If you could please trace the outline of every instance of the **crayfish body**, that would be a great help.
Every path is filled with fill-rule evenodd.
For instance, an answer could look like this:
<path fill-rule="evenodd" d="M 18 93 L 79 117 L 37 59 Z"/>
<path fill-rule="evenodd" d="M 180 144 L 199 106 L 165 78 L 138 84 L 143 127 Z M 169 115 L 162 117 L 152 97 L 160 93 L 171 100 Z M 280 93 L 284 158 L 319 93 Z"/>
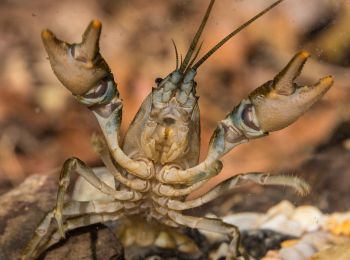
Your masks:
<path fill-rule="evenodd" d="M 151 235 L 149 241 L 160 247 L 172 247 L 189 254 L 197 254 L 199 250 L 193 242 L 178 230 L 182 227 L 189 227 L 228 235 L 231 239 L 229 251 L 226 258 L 237 258 L 244 257 L 239 248 L 239 229 L 216 218 L 196 217 L 183 214 L 184 210 L 200 206 L 216 198 L 221 194 L 246 181 L 252 181 L 262 185 L 281 185 L 290 186 L 303 195 L 309 192 L 308 184 L 296 177 L 253 173 L 240 174 L 230 178 L 200 197 L 192 200 L 185 200 L 186 196 L 201 186 L 209 179 L 219 173 L 222 167 L 221 158 L 237 145 L 286 127 L 296 120 L 327 92 L 333 82 L 332 77 L 328 76 L 311 86 L 298 86 L 294 81 L 299 74 L 309 55 L 305 50 L 295 55 L 283 70 L 272 80 L 265 83 L 240 102 L 218 125 L 212 136 L 206 158 L 199 163 L 200 125 L 200 116 L 196 91 L 197 85 L 195 78 L 199 67 L 230 38 L 256 19 L 281 2 L 276 2 L 223 39 L 200 59 L 196 61 L 199 50 L 197 44 L 215 0 L 211 0 L 207 11 L 184 59 L 180 65 L 176 61 L 176 69 L 163 79 L 157 80 L 156 85 L 145 99 L 128 130 L 122 144 L 119 135 L 122 113 L 122 103 L 112 72 L 100 53 L 99 42 L 102 26 L 98 20 L 93 20 L 87 28 L 80 44 L 71 44 L 61 41 L 49 30 L 42 31 L 42 37 L 53 71 L 65 87 L 71 92 L 78 102 L 88 107 L 95 115 L 103 133 L 103 137 L 93 137 L 93 146 L 101 157 L 105 167 L 96 170 L 92 169 L 79 159 L 71 158 L 65 162 L 60 175 L 56 207 L 39 224 L 34 236 L 22 254 L 23 259 L 35 258 L 52 245 L 58 242 L 69 230 L 95 223 L 114 221 L 127 222 L 133 220 L 147 219 L 150 230 L 157 228 L 158 232 L 144 231 Z M 65 202 L 65 196 L 73 172 L 81 177 L 76 186 L 72 200 Z M 132 245 L 136 241 L 125 237 L 127 232 L 122 232 L 121 239 L 126 247 Z M 97 195 L 85 196 L 83 191 L 92 187 Z"/>

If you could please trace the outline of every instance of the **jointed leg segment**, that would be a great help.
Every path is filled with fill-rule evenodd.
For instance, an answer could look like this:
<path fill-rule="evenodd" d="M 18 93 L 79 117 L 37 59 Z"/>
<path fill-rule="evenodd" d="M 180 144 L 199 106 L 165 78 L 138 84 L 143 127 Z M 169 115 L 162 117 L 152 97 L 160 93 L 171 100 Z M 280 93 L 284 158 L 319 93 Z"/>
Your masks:
<path fill-rule="evenodd" d="M 233 225 L 228 224 L 219 219 L 209 218 L 201 218 L 190 216 L 185 216 L 178 212 L 174 211 L 169 211 L 168 215 L 172 220 L 178 224 L 192 228 L 195 228 L 203 230 L 217 233 L 226 234 L 231 237 L 229 257 L 235 257 L 239 256 L 239 249 L 240 233 L 237 227 Z"/>
<path fill-rule="evenodd" d="M 165 166 L 156 174 L 156 178 L 162 183 L 169 184 L 177 184 L 192 185 L 198 182 L 209 179 L 209 178 L 218 174 L 221 170 L 223 165 L 221 161 L 217 160 L 213 160 L 209 159 L 191 168 L 183 170 L 175 168 L 171 166 Z"/>
<path fill-rule="evenodd" d="M 204 195 L 196 199 L 183 202 L 176 200 L 168 200 L 167 205 L 168 209 L 179 210 L 184 210 L 192 208 L 198 207 L 218 197 L 229 190 L 240 184 L 245 183 L 248 179 L 248 181 L 252 181 L 261 185 L 277 185 L 288 186 L 295 189 L 299 194 L 304 195 L 308 193 L 310 188 L 308 184 L 302 180 L 296 177 L 292 176 L 275 175 L 271 175 L 264 173 L 248 173 L 238 175 L 226 180 Z"/>
<path fill-rule="evenodd" d="M 173 197 L 178 197 L 185 196 L 189 194 L 203 185 L 206 181 L 205 180 L 196 183 L 190 186 L 183 188 L 175 188 L 171 185 L 167 185 L 162 183 L 158 183 L 153 189 L 154 192 L 160 196 Z"/>
<path fill-rule="evenodd" d="M 113 198 L 117 200 L 122 201 L 128 200 L 129 201 L 138 200 L 141 195 L 134 191 L 117 191 L 99 179 L 89 167 L 85 163 L 80 160 L 76 158 L 71 158 L 66 160 L 61 171 L 59 179 L 59 186 L 56 205 L 54 212 L 54 216 L 57 221 L 58 227 L 62 237 L 64 237 L 64 231 L 62 221 L 62 215 L 65 195 L 70 182 L 70 176 L 72 172 L 74 172 L 82 176 L 83 178 L 97 189 L 102 192 L 109 195 Z"/>
<path fill-rule="evenodd" d="M 111 213 L 116 212 L 124 208 L 122 202 L 116 201 L 70 201 L 66 203 L 65 202 L 63 209 L 63 213 L 62 215 L 67 217 L 70 216 L 75 216 L 85 214 L 106 213 Z"/>
<path fill-rule="evenodd" d="M 41 223 L 36 230 L 34 235 L 30 242 L 27 246 L 22 253 L 21 258 L 22 260 L 35 258 L 45 251 L 48 248 L 52 245 L 58 242 L 62 238 L 59 230 L 52 229 L 54 230 L 49 231 L 51 222 L 54 216 L 54 211 L 51 211 L 46 215 L 44 219 Z M 84 215 L 71 218 L 67 219 L 62 225 L 64 230 L 68 231 L 76 228 L 98 223 L 102 223 L 108 221 L 117 220 L 123 215 L 117 211 L 112 213 L 101 212 L 97 213 L 91 212 Z"/>
<path fill-rule="evenodd" d="M 66 231 L 72 230 L 77 228 L 99 223 L 104 223 L 108 221 L 114 221 L 119 219 L 123 216 L 121 213 L 116 212 L 109 214 L 110 213 L 105 213 L 86 215 L 73 218 L 69 219 L 64 223 L 64 227 Z M 44 252 L 47 249 L 61 240 L 60 232 L 58 231 L 54 231 L 48 238 L 44 240 L 38 248 L 38 253 Z"/>
<path fill-rule="evenodd" d="M 99 154 L 104 164 L 108 170 L 110 174 L 112 174 L 114 178 L 115 178 L 121 183 L 132 190 L 143 192 L 145 192 L 150 189 L 149 181 L 141 179 L 136 177 L 135 179 L 129 179 L 123 176 L 118 170 L 114 164 L 105 141 L 100 137 L 96 135 L 93 135 L 92 140 L 92 144 L 97 153 Z"/>

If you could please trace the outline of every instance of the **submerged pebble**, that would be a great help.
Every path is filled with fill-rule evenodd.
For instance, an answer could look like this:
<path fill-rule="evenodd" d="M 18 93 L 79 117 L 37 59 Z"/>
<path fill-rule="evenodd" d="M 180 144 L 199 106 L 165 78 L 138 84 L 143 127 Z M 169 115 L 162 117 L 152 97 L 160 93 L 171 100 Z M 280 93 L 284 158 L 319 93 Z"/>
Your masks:
<path fill-rule="evenodd" d="M 315 260 L 334 259 L 350 259 L 350 212 L 342 213 L 324 214 L 316 207 L 307 205 L 296 207 L 289 201 L 283 201 L 269 209 L 265 214 L 249 212 L 250 213 L 242 213 L 226 216 L 224 219 L 225 222 L 238 226 L 242 232 L 242 242 L 248 252 L 254 259 L 273 260 L 302 260 L 311 259 Z M 280 240 L 276 239 L 276 234 L 280 234 L 285 238 Z M 221 255 L 224 247 L 221 247 L 220 253 Z M 270 229 L 270 233 L 266 232 Z M 263 251 L 264 255 L 261 255 Z"/>

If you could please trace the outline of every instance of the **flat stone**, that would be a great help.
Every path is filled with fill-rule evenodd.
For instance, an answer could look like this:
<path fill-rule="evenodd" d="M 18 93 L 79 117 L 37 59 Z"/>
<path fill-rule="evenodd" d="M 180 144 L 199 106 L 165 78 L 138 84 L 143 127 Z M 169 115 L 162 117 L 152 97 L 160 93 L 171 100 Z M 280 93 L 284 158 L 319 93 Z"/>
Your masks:
<path fill-rule="evenodd" d="M 0 259 L 18 259 L 20 253 L 32 236 L 38 224 L 45 215 L 54 205 L 57 189 L 56 178 L 52 176 L 34 175 L 27 178 L 24 182 L 14 189 L 0 196 Z"/>
<path fill-rule="evenodd" d="M 341 260 L 349 260 L 350 258 L 350 242 L 342 244 L 333 246 L 321 251 L 317 253 L 310 258 L 313 260 L 328 260 L 332 259 Z"/>
<path fill-rule="evenodd" d="M 16 188 L 0 196 L 0 259 L 18 259 L 22 250 L 27 244 L 32 237 L 39 223 L 43 218 L 53 207 L 56 201 L 57 185 L 57 176 L 39 175 L 32 175 Z M 68 239 L 60 242 L 50 248 L 43 259 L 63 259 L 67 260 L 74 259 L 117 259 L 121 256 L 123 251 L 120 244 L 112 232 L 108 229 L 101 225 L 94 225 L 74 230 L 67 234 Z"/>

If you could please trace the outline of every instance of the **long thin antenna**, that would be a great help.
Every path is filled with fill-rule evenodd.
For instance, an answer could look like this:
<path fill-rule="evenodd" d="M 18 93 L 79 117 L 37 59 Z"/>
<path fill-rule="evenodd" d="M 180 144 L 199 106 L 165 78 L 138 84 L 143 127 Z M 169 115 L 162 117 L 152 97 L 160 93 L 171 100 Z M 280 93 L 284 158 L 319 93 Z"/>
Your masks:
<path fill-rule="evenodd" d="M 194 51 L 205 26 L 211 11 L 213 5 L 215 1 L 216 0 L 211 0 L 205 14 L 199 27 L 191 43 L 183 62 L 180 67 L 179 72 L 184 72 L 187 66 L 190 61 L 192 55 Z"/>
<path fill-rule="evenodd" d="M 173 39 L 171 39 L 174 47 L 176 59 L 176 71 L 178 68 L 179 62 L 178 51 L 175 43 Z"/>
<path fill-rule="evenodd" d="M 185 70 L 185 73 L 183 74 L 186 74 L 188 70 L 189 70 L 196 59 L 197 58 L 200 51 L 202 47 L 203 43 L 203 41 L 202 41 L 199 46 L 195 54 Z"/>
<path fill-rule="evenodd" d="M 272 9 L 279 4 L 285 0 L 279 0 L 274 3 L 262 11 L 246 22 L 244 23 L 235 30 L 229 34 L 225 37 L 217 44 L 202 57 L 192 68 L 195 70 L 202 64 L 213 54 L 223 45 L 235 35 L 245 28 L 260 17 Z"/>

